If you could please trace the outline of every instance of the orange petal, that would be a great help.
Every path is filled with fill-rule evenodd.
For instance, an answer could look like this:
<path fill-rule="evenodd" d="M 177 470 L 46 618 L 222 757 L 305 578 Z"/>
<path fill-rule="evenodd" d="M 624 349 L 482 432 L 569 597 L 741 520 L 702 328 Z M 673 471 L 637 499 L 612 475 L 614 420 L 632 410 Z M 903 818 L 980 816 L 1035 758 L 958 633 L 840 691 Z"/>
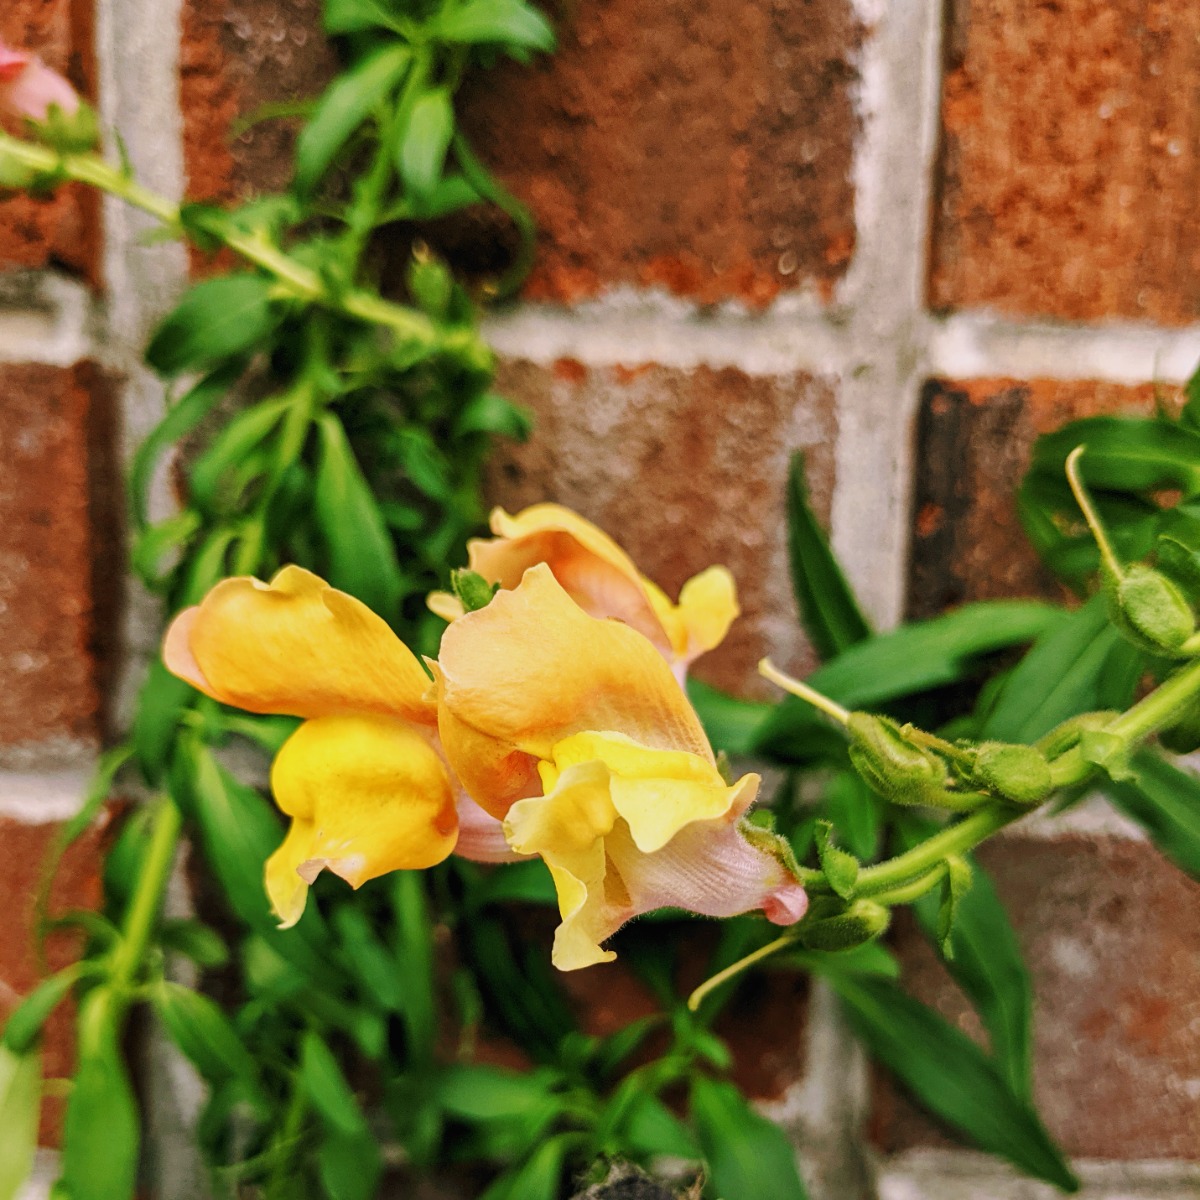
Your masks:
<path fill-rule="evenodd" d="M 684 750 L 713 762 L 712 752 L 699 722 L 665 660 L 643 636 L 621 623 L 589 617 L 565 592 L 546 564 L 529 569 L 516 589 L 499 592 L 489 605 L 456 621 L 444 632 L 439 663 L 442 675 L 439 727 L 447 757 L 467 790 L 492 815 L 502 817 L 515 800 L 539 793 L 534 762 L 551 758 L 554 746 L 572 734 L 598 730 L 623 734 L 649 749 Z"/>
<path fill-rule="evenodd" d="M 268 585 L 251 578 L 228 579 L 215 586 L 200 605 L 182 612 L 169 627 L 164 644 L 164 659 L 169 669 L 212 697 L 248 711 L 314 717 L 348 713 L 390 714 L 430 725 L 436 719 L 431 682 L 418 661 L 381 619 L 353 597 L 334 589 L 312 573 L 291 565 L 280 571 Z"/>

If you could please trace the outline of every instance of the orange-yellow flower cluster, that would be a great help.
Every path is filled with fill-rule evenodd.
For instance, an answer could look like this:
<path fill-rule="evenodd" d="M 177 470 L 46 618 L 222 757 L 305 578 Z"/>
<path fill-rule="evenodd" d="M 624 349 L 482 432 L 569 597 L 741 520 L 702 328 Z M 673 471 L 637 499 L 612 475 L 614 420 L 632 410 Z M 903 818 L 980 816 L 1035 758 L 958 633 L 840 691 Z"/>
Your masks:
<path fill-rule="evenodd" d="M 163 652 L 168 668 L 217 700 L 255 712 L 291 714 L 305 719 L 273 763 L 271 788 L 292 826 L 265 869 L 270 901 L 284 925 L 298 921 L 317 873 L 328 868 L 355 886 L 389 871 L 428 867 L 454 852 L 485 862 L 540 855 L 554 877 L 562 920 L 553 948 L 555 965 L 570 970 L 615 957 L 601 946 L 624 922 L 665 905 L 721 917 L 761 908 L 772 921 L 788 925 L 803 916 L 807 898 L 780 854 L 744 834 L 739 822 L 756 795 L 757 775 L 726 783 L 680 682 L 689 662 L 720 642 L 738 612 L 733 581 L 724 568 L 711 568 L 688 583 L 673 604 L 604 533 L 566 509 L 540 504 L 515 516 L 493 513 L 494 538 L 470 545 L 470 567 L 501 588 L 486 607 L 469 613 L 451 595 L 435 594 L 430 606 L 451 621 L 429 674 L 382 620 L 357 601 L 296 566 L 283 569 L 268 585 L 252 579 L 227 579 L 172 623 Z"/>

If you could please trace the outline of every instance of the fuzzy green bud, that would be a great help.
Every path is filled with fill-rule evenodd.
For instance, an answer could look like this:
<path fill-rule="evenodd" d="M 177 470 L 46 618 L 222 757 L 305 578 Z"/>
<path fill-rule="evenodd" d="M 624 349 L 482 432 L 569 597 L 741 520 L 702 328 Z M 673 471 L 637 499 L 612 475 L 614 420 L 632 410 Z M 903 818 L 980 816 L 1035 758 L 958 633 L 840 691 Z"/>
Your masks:
<path fill-rule="evenodd" d="M 983 786 L 1017 805 L 1037 805 L 1050 794 L 1052 787 L 1050 766 L 1044 754 L 1034 746 L 989 742 L 982 744 L 976 749 L 972 774 Z"/>
<path fill-rule="evenodd" d="M 825 951 L 849 950 L 877 938 L 887 929 L 890 919 L 890 910 L 870 900 L 858 899 L 847 905 L 836 897 L 822 897 L 811 898 L 808 914 L 797 928 L 800 942 L 809 949 Z"/>
<path fill-rule="evenodd" d="M 847 726 L 850 737 L 849 756 L 857 772 L 874 791 L 897 804 L 907 805 L 936 804 L 949 779 L 946 765 L 936 754 L 906 738 L 897 724 L 890 719 L 856 711 L 850 715 Z"/>
<path fill-rule="evenodd" d="M 477 573 L 466 569 L 458 569 L 451 572 L 451 583 L 454 593 L 462 603 L 465 612 L 469 613 L 486 607 L 499 589 L 499 583 L 490 583 Z"/>
<path fill-rule="evenodd" d="M 1106 588 L 1112 620 L 1129 641 L 1152 654 L 1177 656 L 1183 644 L 1196 632 L 1196 622 L 1191 606 L 1178 585 L 1161 572 L 1142 564 L 1132 564 L 1119 579 L 1106 578 Z"/>

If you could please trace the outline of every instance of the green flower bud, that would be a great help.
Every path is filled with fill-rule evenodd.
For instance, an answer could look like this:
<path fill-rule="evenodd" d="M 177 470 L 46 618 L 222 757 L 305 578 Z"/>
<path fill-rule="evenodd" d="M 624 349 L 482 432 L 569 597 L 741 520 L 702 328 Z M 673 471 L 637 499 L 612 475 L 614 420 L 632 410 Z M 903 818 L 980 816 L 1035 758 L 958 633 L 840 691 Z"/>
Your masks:
<path fill-rule="evenodd" d="M 1112 621 L 1129 640 L 1151 654 L 1176 656 L 1181 647 L 1196 631 L 1195 618 L 1190 604 L 1178 586 L 1164 574 L 1142 564 L 1132 564 L 1118 581 L 1108 578 L 1106 587 Z"/>
<path fill-rule="evenodd" d="M 982 785 L 1016 804 L 1027 805 L 1038 804 L 1047 797 L 1052 789 L 1050 766 L 1044 754 L 1033 746 L 991 742 L 980 744 L 975 753 L 973 774 Z"/>
<path fill-rule="evenodd" d="M 834 897 L 811 897 L 808 914 L 797 927 L 799 939 L 804 946 L 812 950 L 833 951 L 852 949 L 878 937 L 886 930 L 890 921 L 890 910 L 870 900 L 860 899 L 848 904 Z"/>
<path fill-rule="evenodd" d="M 937 804 L 941 792 L 949 781 L 946 765 L 937 755 L 905 738 L 898 725 L 889 719 L 861 712 L 851 713 L 847 726 L 851 739 L 849 756 L 856 770 L 874 791 L 895 803 L 906 805 Z"/>
<path fill-rule="evenodd" d="M 454 593 L 462 603 L 465 612 L 469 613 L 486 607 L 499 589 L 499 583 L 490 583 L 477 573 L 466 569 L 458 569 L 451 572 L 451 583 Z"/>

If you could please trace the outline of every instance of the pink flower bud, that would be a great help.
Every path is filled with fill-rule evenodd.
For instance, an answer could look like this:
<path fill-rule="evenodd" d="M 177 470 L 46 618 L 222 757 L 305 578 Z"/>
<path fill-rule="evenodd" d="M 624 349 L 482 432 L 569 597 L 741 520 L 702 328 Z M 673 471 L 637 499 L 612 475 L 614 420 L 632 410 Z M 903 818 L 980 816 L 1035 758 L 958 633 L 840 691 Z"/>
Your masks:
<path fill-rule="evenodd" d="M 81 103 L 78 95 L 72 86 L 62 75 L 46 66 L 36 55 L 14 50 L 0 42 L 0 114 L 37 121 L 45 121 L 52 106 L 57 106 L 65 116 L 73 116 Z"/>

